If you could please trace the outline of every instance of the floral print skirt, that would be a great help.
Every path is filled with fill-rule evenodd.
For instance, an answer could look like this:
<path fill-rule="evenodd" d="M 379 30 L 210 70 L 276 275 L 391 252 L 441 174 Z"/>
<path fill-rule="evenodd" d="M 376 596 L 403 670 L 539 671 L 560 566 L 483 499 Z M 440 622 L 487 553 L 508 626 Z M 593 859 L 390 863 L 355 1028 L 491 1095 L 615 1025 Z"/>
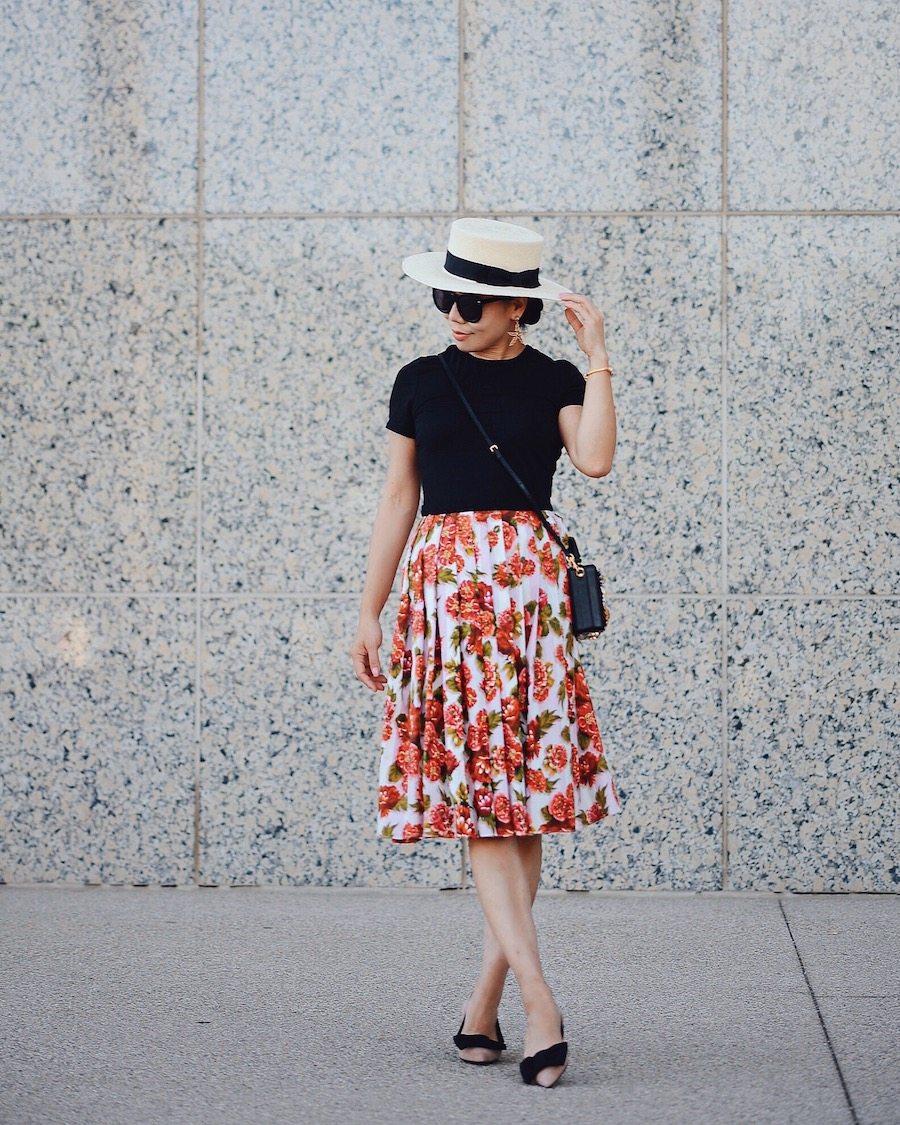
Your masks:
<path fill-rule="evenodd" d="M 577 657 L 570 625 L 566 565 L 562 551 L 531 510 L 465 512 L 422 516 L 401 560 L 401 597 L 388 666 L 379 778 L 378 826 L 381 836 L 395 842 L 475 836 L 515 836 L 574 831 L 578 824 L 593 824 L 622 810 L 606 757 L 583 668 Z M 551 510 L 546 517 L 562 538 L 568 533 L 560 516 Z"/>

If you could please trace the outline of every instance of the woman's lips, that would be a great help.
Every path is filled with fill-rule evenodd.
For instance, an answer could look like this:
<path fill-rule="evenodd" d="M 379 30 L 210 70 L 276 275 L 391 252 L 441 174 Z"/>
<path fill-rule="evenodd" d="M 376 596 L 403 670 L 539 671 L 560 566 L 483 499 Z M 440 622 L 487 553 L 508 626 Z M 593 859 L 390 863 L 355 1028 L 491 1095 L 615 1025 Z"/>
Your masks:
<path fill-rule="evenodd" d="M 454 338 L 460 340 L 468 337 L 471 333 L 454 330 L 451 330 Z"/>

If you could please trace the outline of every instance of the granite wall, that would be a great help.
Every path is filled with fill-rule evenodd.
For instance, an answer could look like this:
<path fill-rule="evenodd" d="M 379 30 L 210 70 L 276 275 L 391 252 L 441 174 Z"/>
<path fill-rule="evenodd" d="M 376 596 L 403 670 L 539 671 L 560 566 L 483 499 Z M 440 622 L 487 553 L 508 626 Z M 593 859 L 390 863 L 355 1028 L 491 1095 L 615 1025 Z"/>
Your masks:
<path fill-rule="evenodd" d="M 376 839 L 373 799 L 381 703 L 353 680 L 348 659 L 368 534 L 385 464 L 387 394 L 398 365 L 446 342 L 426 290 L 400 275 L 403 254 L 442 247 L 453 216 L 484 213 L 532 224 L 547 237 L 546 273 L 592 295 L 606 315 L 620 437 L 613 474 L 593 482 L 562 468 L 555 498 L 607 575 L 613 619 L 607 636 L 583 649 L 610 762 L 625 806 L 620 817 L 548 846 L 547 884 L 575 888 L 897 890 L 898 762 L 897 368 L 900 357 L 900 32 L 893 0 L 636 0 L 631 4 L 486 0 L 78 3 L 1 1 L 2 448 L 0 648 L 2 876 L 7 882 L 454 885 L 464 858 L 452 842 L 393 847 Z M 557 307 L 531 333 L 537 348 L 580 360 Z"/>

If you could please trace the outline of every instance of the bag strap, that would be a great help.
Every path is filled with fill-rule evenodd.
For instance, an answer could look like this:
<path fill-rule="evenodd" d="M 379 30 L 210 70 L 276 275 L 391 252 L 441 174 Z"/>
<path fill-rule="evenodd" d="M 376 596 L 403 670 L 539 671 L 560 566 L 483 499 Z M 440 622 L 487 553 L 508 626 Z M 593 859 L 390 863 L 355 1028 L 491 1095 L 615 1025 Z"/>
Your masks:
<path fill-rule="evenodd" d="M 525 496 L 530 506 L 538 515 L 543 525 L 553 539 L 563 550 L 573 566 L 578 570 L 581 564 L 579 551 L 574 539 L 570 536 L 564 541 L 546 518 L 543 511 L 535 501 L 527 487 L 506 459 L 496 442 L 492 441 L 462 390 L 452 370 L 446 354 L 442 353 L 439 357 L 451 383 L 475 425 L 486 442 L 490 453 L 494 455 Z"/>

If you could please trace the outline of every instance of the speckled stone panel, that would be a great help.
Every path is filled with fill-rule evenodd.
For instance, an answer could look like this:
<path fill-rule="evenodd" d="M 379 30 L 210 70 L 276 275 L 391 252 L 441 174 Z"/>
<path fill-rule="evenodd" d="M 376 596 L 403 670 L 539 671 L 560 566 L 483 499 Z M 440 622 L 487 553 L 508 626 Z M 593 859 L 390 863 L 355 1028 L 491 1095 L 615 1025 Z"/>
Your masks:
<path fill-rule="evenodd" d="M 196 190 L 197 4 L 191 0 L 153 0 L 141 3 L 76 3 L 71 0 L 44 0 L 40 3 L 1 0 L 0 11 L 0 64 L 4 77 L 0 91 L 0 211 L 8 213 L 144 210 L 183 210 L 192 208 Z"/>
<path fill-rule="evenodd" d="M 454 208 L 457 196 L 458 38 L 456 0 L 403 0 L 391 3 L 343 3 L 320 2 L 243 5 L 211 0 L 206 5 L 206 204 L 209 211 L 303 211 L 442 210 Z"/>
<path fill-rule="evenodd" d="M 4 882 L 141 883 L 188 883 L 192 872 L 195 715 L 194 700 L 194 608 L 191 600 L 172 597 L 148 598 L 15 597 L 0 600 L 0 725 L 3 731 L 0 755 L 0 876 Z"/>
<path fill-rule="evenodd" d="M 604 315 L 617 415 L 617 444 L 612 473 L 596 481 L 577 473 L 563 450 L 554 482 L 553 505 L 568 519 L 582 549 L 602 568 L 612 593 L 714 593 L 721 588 L 721 432 L 720 257 L 718 224 L 713 218 L 624 217 L 609 219 L 553 218 L 522 220 L 545 236 L 546 275 L 591 296 Z M 541 321 L 528 332 L 528 342 L 550 355 L 571 360 L 584 372 L 588 364 L 557 302 L 546 302 Z"/>
<path fill-rule="evenodd" d="M 205 605 L 204 636 L 202 744 L 201 881 L 217 883 L 286 883 L 336 885 L 386 885 L 453 886 L 459 883 L 460 849 L 456 841 L 436 841 L 408 846 L 381 840 L 377 823 L 377 782 L 383 702 L 354 678 L 348 652 L 356 626 L 358 603 L 356 598 L 254 599 L 212 599 Z M 381 625 L 389 645 L 392 613 L 388 607 Z"/>
<path fill-rule="evenodd" d="M 386 468 L 388 400 L 397 369 L 414 357 L 446 346 L 445 322 L 434 307 L 429 289 L 401 274 L 401 256 L 446 245 L 449 220 L 314 220 L 292 222 L 212 222 L 208 224 L 204 400 L 204 590 L 261 592 L 361 590 L 369 535 Z"/>
<path fill-rule="evenodd" d="M 900 207 L 900 119 L 897 115 L 900 32 L 896 3 L 867 0 L 819 0 L 814 4 L 786 4 L 781 0 L 731 0 L 728 19 L 728 185 L 730 207 L 738 209 L 815 209 L 838 208 L 889 209 Z"/>
<path fill-rule="evenodd" d="M 895 548 L 900 517 L 896 451 L 900 420 L 900 334 L 897 330 L 897 294 L 900 290 L 900 219 L 891 216 L 779 217 L 736 218 L 729 221 L 728 293 L 728 589 L 741 593 L 895 593 L 900 591 L 900 556 Z"/>
<path fill-rule="evenodd" d="M 196 373 L 194 311 L 196 233 L 192 222 L 63 221 L 0 224 L 0 253 L 6 278 L 0 294 L 4 383 L 0 404 L 3 456 L 0 465 L 0 588 L 12 591 L 184 591 L 192 589 L 196 531 L 194 486 Z"/>
<path fill-rule="evenodd" d="M 897 850 L 897 826 L 900 815 L 900 710 L 900 606 L 893 600 L 793 600 L 745 598 L 729 607 L 728 708 L 728 843 L 731 886 L 737 889 L 812 891 L 897 891 L 900 884 Z"/>
<path fill-rule="evenodd" d="M 601 638 L 580 645 L 607 758 L 623 807 L 620 813 L 576 833 L 546 852 L 543 885 L 579 889 L 632 889 L 644 887 L 711 889 L 721 887 L 722 809 L 721 749 L 722 735 L 721 640 L 721 604 L 711 599 L 628 598 L 610 599 L 611 622 Z"/>
<path fill-rule="evenodd" d="M 653 208 L 716 208 L 720 199 L 721 48 L 720 5 L 690 0 L 674 5 L 663 0 L 647 0 L 639 4 L 585 4 L 577 0 L 555 0 L 522 7 L 497 0 L 465 0 L 465 205 L 475 209 L 594 210 Z"/>

